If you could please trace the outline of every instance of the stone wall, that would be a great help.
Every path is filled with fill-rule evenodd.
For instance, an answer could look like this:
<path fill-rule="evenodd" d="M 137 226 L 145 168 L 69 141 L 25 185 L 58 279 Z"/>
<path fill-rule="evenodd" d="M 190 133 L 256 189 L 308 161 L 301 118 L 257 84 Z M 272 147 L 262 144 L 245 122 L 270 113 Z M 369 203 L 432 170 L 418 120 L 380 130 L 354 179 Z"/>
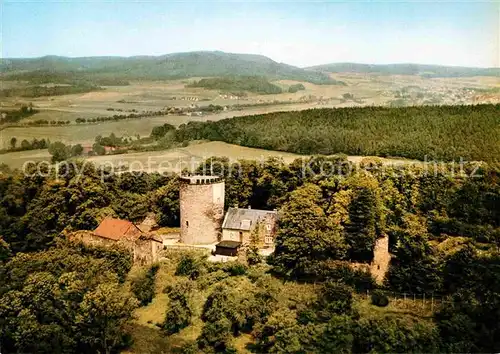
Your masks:
<path fill-rule="evenodd" d="M 376 239 L 374 247 L 374 256 L 370 264 L 366 263 L 352 262 L 350 264 L 352 268 L 357 270 L 368 271 L 373 277 L 377 284 L 381 285 L 388 271 L 391 258 L 389 251 L 389 240 L 388 236 L 384 236 Z"/>
<path fill-rule="evenodd" d="M 221 225 L 223 220 L 224 204 L 224 182 L 218 182 L 207 184 L 199 184 L 181 183 L 180 190 L 180 211 L 181 233 L 181 242 L 187 244 L 209 244 L 214 243 L 221 239 Z"/>
<path fill-rule="evenodd" d="M 135 240 L 133 249 L 134 263 L 142 265 L 154 263 L 154 262 L 158 261 L 160 253 L 163 248 L 163 244 L 152 239 L 141 239 Z"/>
<path fill-rule="evenodd" d="M 68 237 L 69 240 L 75 242 L 81 242 L 87 245 L 92 246 L 109 246 L 114 245 L 118 242 L 116 241 L 100 237 L 96 235 L 91 231 L 81 230 L 82 231 L 77 231 L 69 234 Z"/>
<path fill-rule="evenodd" d="M 223 229 L 222 232 L 222 240 L 227 240 L 236 241 L 244 243 L 248 243 L 250 239 L 250 235 L 251 235 L 250 231 L 246 231 L 233 229 Z"/>
<path fill-rule="evenodd" d="M 385 276 L 388 271 L 391 258 L 389 251 L 389 237 L 386 235 L 377 239 L 376 238 L 374 249 L 374 257 L 370 265 L 370 271 L 372 275 L 380 285 L 383 281 Z"/>
<path fill-rule="evenodd" d="M 163 245 L 162 243 L 149 238 L 145 238 L 141 237 L 134 240 L 126 239 L 117 241 L 101 237 L 94 234 L 90 231 L 82 231 L 84 230 L 71 233 L 67 236 L 69 240 L 75 242 L 81 242 L 89 246 L 110 247 L 116 245 L 123 247 L 128 250 L 133 254 L 133 262 L 141 265 L 148 264 L 158 261 Z"/>

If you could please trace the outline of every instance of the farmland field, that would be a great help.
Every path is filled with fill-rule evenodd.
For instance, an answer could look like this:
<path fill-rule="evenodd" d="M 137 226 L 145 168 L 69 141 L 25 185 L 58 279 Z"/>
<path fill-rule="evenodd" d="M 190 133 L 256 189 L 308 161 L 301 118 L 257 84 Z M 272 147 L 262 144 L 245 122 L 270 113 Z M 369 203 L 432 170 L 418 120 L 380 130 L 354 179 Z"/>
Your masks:
<path fill-rule="evenodd" d="M 290 162 L 301 155 L 243 147 L 220 142 L 201 142 L 192 144 L 187 147 L 170 149 L 166 150 L 114 155 L 109 155 L 88 157 L 87 160 L 99 165 L 117 166 L 126 166 L 133 170 L 139 170 L 141 166 L 147 170 L 149 165 L 151 171 L 179 172 L 183 168 L 200 163 L 205 159 L 214 156 L 225 156 L 232 160 L 245 159 L 263 160 L 269 157 L 274 156 L 282 157 L 285 162 Z M 50 161 L 51 156 L 47 150 L 34 150 L 32 151 L 14 152 L 0 155 L 0 163 L 5 163 L 14 168 L 21 168 L 26 161 Z"/>
<path fill-rule="evenodd" d="M 249 94 L 245 97 L 237 99 L 214 90 L 189 87 L 189 83 L 201 78 L 194 78 L 181 80 L 132 82 L 127 86 L 109 86 L 101 91 L 50 97 L 29 98 L 10 97 L 2 99 L 0 107 L 6 109 L 20 106 L 31 102 L 39 113 L 23 119 L 21 123 L 39 120 L 56 121 L 70 121 L 70 125 L 60 126 L 26 126 L 18 127 L 0 126 L 0 148 L 6 148 L 11 138 L 16 137 L 18 141 L 44 138 L 53 141 L 59 140 L 68 143 L 92 143 L 97 135 L 108 135 L 112 132 L 119 136 L 148 136 L 154 126 L 168 123 L 177 126 L 190 121 L 216 120 L 237 116 L 317 108 L 374 105 L 387 105 L 395 99 L 395 92 L 402 92 L 410 87 L 414 91 L 407 93 L 404 99 L 399 99 L 405 104 L 418 104 L 420 97 L 428 96 L 443 103 L 476 103 L 478 98 L 498 100 L 499 96 L 482 98 L 472 93 L 463 94 L 463 88 L 493 88 L 498 86 L 497 78 L 487 77 L 429 79 L 415 76 L 343 73 L 339 73 L 331 76 L 346 83 L 346 85 L 318 85 L 306 82 L 302 83 L 305 89 L 297 92 L 266 95 Z M 200 116 L 174 115 L 157 116 L 87 124 L 76 124 L 75 120 L 80 117 L 85 119 L 129 114 L 133 111 L 138 113 L 163 110 L 167 107 L 202 107 L 210 104 L 230 107 L 227 111 L 219 113 Z M 299 82 L 291 80 L 279 80 L 272 83 L 285 89 Z M 13 87 L 14 82 L 5 81 L 0 83 Z M 237 109 L 234 105 L 246 105 Z M 350 98 L 343 98 L 348 94 Z"/>
<path fill-rule="evenodd" d="M 222 119 L 240 116 L 269 113 L 282 111 L 303 110 L 318 107 L 336 107 L 333 104 L 320 106 L 309 103 L 296 103 L 294 104 L 280 104 L 269 106 L 248 107 L 238 111 L 230 111 L 198 117 L 194 117 L 179 115 L 170 115 L 150 117 L 139 119 L 130 119 L 119 121 L 112 121 L 89 124 L 73 124 L 62 126 L 7 127 L 0 131 L 0 148 L 7 147 L 11 138 L 15 137 L 20 141 L 24 139 L 30 140 L 34 138 L 40 139 L 44 138 L 52 141 L 61 141 L 69 144 L 84 143 L 92 143 L 97 135 L 108 135 L 113 132 L 118 136 L 149 136 L 153 127 L 167 123 L 177 126 L 193 121 L 205 121 L 210 120 L 214 121 Z M 78 113 L 64 113 L 60 111 L 43 111 L 29 118 L 32 120 L 37 119 L 48 119 L 48 117 L 58 117 L 62 120 L 86 116 Z M 85 117 L 92 117 L 90 113 Z"/>
<path fill-rule="evenodd" d="M 50 161 L 51 157 L 47 149 L 42 150 L 33 150 L 29 151 L 13 152 L 4 154 L 0 154 L 0 164 L 4 163 L 5 164 L 12 168 L 22 168 L 23 164 L 28 161 L 33 162 Z"/>
<path fill-rule="evenodd" d="M 233 161 L 244 159 L 249 160 L 263 161 L 270 157 L 277 157 L 282 158 L 285 163 L 289 163 L 297 158 L 307 156 L 277 151 L 251 148 L 215 141 L 210 142 L 195 142 L 186 147 L 170 149 L 165 150 L 113 155 L 96 156 L 85 158 L 96 165 L 112 167 L 117 170 L 122 167 L 126 170 L 153 172 L 174 172 L 179 173 L 182 169 L 187 168 L 190 170 L 195 168 L 204 160 L 211 157 L 226 157 Z M 27 151 L 11 153 L 0 155 L 0 163 L 5 163 L 13 168 L 22 168 L 23 164 L 28 161 L 38 162 L 41 161 L 50 161 L 51 157 L 47 150 L 35 150 L 33 151 Z M 380 158 L 384 164 L 404 164 L 416 162 L 413 160 Z M 348 156 L 348 160 L 354 163 L 359 163 L 365 156 Z"/>

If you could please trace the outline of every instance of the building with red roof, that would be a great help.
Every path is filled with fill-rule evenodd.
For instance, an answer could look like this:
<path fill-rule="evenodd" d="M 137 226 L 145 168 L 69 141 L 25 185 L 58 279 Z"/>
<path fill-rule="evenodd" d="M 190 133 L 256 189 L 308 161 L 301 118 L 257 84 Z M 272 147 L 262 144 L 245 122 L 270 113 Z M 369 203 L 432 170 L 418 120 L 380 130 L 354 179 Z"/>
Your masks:
<path fill-rule="evenodd" d="M 153 235 L 142 231 L 133 223 L 127 220 L 123 220 L 115 218 L 106 217 L 93 232 L 84 230 L 71 233 L 67 236 L 71 241 L 80 242 L 90 246 L 106 246 L 104 247 L 120 246 L 129 250 L 133 255 L 134 263 L 147 264 L 158 261 L 160 252 L 163 248 L 163 242 Z"/>
<path fill-rule="evenodd" d="M 121 240 L 135 240 L 141 236 L 141 230 L 134 224 L 128 220 L 124 220 L 108 217 L 104 219 L 94 231 L 94 235 L 104 238 L 116 241 Z"/>

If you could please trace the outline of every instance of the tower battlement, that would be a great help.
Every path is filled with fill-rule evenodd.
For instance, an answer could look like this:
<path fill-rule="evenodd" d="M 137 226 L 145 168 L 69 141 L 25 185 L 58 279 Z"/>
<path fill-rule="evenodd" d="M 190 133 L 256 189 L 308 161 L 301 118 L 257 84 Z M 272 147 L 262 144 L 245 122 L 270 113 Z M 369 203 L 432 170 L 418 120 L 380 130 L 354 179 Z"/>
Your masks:
<path fill-rule="evenodd" d="M 189 184 L 195 184 L 193 185 L 200 184 L 206 184 L 219 183 L 223 181 L 223 179 L 219 176 L 193 175 L 195 176 L 181 176 L 180 178 L 181 182 Z"/>

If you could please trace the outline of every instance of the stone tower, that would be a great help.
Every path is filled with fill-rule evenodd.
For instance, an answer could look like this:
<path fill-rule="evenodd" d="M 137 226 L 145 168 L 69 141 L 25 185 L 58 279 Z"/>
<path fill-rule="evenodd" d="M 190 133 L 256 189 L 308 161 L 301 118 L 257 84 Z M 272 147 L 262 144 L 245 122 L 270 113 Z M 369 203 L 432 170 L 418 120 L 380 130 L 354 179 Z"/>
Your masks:
<path fill-rule="evenodd" d="M 220 238 L 224 209 L 225 187 L 224 181 L 220 177 L 214 176 L 182 176 L 180 190 L 180 206 L 181 242 L 187 244 L 211 244 L 217 242 Z"/>

